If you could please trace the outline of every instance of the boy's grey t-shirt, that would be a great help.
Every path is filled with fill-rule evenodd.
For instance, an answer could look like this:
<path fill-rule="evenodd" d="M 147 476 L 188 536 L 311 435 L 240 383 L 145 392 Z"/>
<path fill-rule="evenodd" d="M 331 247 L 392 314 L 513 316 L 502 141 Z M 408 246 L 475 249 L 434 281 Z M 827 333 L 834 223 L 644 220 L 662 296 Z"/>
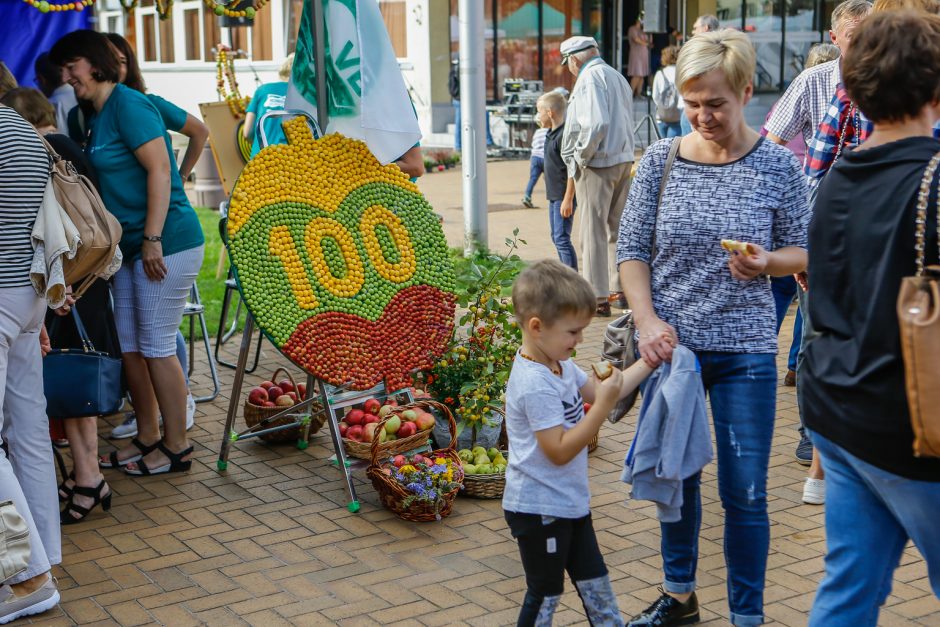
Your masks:
<path fill-rule="evenodd" d="M 546 366 L 524 358 L 517 354 L 507 386 L 506 397 L 506 422 L 510 452 L 506 474 L 506 482 L 502 504 L 504 510 L 520 513 L 538 514 L 562 518 L 580 518 L 590 514 L 590 495 L 588 481 L 587 446 L 568 463 L 560 466 L 551 462 L 539 447 L 535 436 L 536 432 L 561 425 L 568 431 L 584 418 L 583 400 L 579 390 L 587 382 L 587 375 L 570 359 L 561 363 L 562 376 L 555 375 Z"/>

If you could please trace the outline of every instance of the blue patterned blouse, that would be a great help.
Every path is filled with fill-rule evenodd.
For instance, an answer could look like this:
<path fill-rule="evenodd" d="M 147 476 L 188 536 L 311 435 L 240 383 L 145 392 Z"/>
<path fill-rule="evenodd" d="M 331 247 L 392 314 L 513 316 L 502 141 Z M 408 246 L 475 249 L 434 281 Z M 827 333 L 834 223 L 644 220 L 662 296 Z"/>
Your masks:
<path fill-rule="evenodd" d="M 651 286 L 654 309 L 659 317 L 677 329 L 680 343 L 693 350 L 739 353 L 776 353 L 775 308 L 768 277 L 762 275 L 746 282 L 733 278 L 728 267 L 728 254 L 719 244 L 723 238 L 757 243 L 770 251 L 789 246 L 806 247 L 810 212 L 807 200 L 808 189 L 798 162 L 789 150 L 762 138 L 746 155 L 733 162 L 721 165 L 692 162 L 677 156 L 672 168 L 657 217 L 657 196 L 671 140 L 661 140 L 650 147 L 639 164 L 621 220 L 617 250 L 617 264 L 634 259 L 650 263 L 654 220 L 656 224 L 657 255 L 651 266 Z"/>

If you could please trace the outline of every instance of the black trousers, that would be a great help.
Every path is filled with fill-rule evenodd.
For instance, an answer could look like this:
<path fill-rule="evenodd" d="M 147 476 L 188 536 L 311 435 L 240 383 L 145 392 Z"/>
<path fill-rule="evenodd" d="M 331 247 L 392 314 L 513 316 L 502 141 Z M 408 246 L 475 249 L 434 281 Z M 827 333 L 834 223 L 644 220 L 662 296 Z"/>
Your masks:
<path fill-rule="evenodd" d="M 505 511 L 505 517 L 513 536 L 517 541 L 524 570 L 526 575 L 527 591 L 517 624 L 521 626 L 534 625 L 546 597 L 560 596 L 564 589 L 564 578 L 566 571 L 574 583 L 606 576 L 608 572 L 597 543 L 591 516 L 574 519 L 559 518 L 549 519 L 537 514 L 527 514 Z"/>

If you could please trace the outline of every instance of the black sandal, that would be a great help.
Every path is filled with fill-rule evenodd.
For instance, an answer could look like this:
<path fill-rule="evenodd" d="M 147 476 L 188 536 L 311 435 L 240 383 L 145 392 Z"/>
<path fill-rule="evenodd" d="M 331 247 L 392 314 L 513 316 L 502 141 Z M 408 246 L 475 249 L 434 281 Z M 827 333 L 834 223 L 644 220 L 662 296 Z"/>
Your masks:
<path fill-rule="evenodd" d="M 603 302 L 601 303 L 597 303 L 595 312 L 595 316 L 600 317 L 611 317 L 611 306 L 609 302 Z"/>
<path fill-rule="evenodd" d="M 122 468 L 130 463 L 137 462 L 154 450 L 160 445 L 160 441 L 148 446 L 144 444 L 136 437 L 131 440 L 131 445 L 138 449 L 139 454 L 123 460 L 118 459 L 118 450 L 111 451 L 108 461 L 104 461 L 99 458 L 98 463 L 100 468 Z"/>
<path fill-rule="evenodd" d="M 168 449 L 161 440 L 155 445 L 167 458 L 170 462 L 154 469 L 147 467 L 146 463 L 141 459 L 137 461 L 138 469 L 134 469 L 124 468 L 124 472 L 128 475 L 133 476 L 146 476 L 189 471 L 192 464 L 192 460 L 183 460 L 182 458 L 193 453 L 194 449 L 192 445 L 179 453 L 175 453 Z"/>
<path fill-rule="evenodd" d="M 60 514 L 60 521 L 62 525 L 74 524 L 84 520 L 98 504 L 101 504 L 104 511 L 109 511 L 111 506 L 112 491 L 103 479 L 95 488 L 89 488 L 76 485 L 65 507 Z M 83 507 L 74 503 L 73 499 L 76 494 L 82 496 L 94 498 L 93 504 L 89 507 Z M 102 496 L 101 491 L 108 487 L 108 493 Z M 72 513 L 77 514 L 77 516 L 72 515 Z"/>
<path fill-rule="evenodd" d="M 75 480 L 75 473 L 74 470 L 69 473 L 65 480 L 58 486 L 58 497 L 60 502 L 64 503 L 68 501 L 71 497 L 74 487 L 70 487 L 66 485 L 68 480 Z M 64 492 L 66 496 L 62 496 Z"/>

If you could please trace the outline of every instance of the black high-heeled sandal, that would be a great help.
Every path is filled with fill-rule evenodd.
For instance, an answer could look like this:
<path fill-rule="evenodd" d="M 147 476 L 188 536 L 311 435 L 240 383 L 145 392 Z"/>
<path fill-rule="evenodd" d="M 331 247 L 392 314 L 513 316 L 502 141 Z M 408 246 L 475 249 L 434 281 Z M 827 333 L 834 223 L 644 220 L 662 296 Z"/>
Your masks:
<path fill-rule="evenodd" d="M 98 463 L 100 468 L 122 468 L 131 463 L 140 461 L 145 456 L 154 450 L 160 445 L 160 441 L 148 446 L 144 444 L 136 437 L 131 440 L 131 445 L 138 449 L 139 454 L 123 460 L 118 459 L 118 450 L 111 451 L 109 456 L 108 461 L 104 461 L 99 458 Z"/>
<path fill-rule="evenodd" d="M 83 487 L 76 485 L 65 507 L 60 514 L 60 521 L 62 525 L 74 524 L 84 520 L 98 504 L 101 504 L 104 511 L 109 511 L 111 506 L 112 492 L 104 479 L 94 488 Z M 74 495 L 86 496 L 94 499 L 93 504 L 89 507 L 83 507 L 74 503 Z M 109 492 L 102 496 L 101 491 L 107 487 Z"/>
<path fill-rule="evenodd" d="M 74 486 L 70 487 L 66 485 L 68 480 L 75 480 L 75 473 L 74 470 L 69 473 L 65 480 L 58 486 L 58 497 L 60 502 L 64 503 L 68 501 L 72 494 Z M 62 496 L 64 492 L 66 496 Z"/>
<path fill-rule="evenodd" d="M 136 462 L 138 467 L 137 469 L 124 468 L 124 472 L 128 475 L 133 476 L 146 476 L 179 472 L 186 472 L 190 470 L 192 464 L 192 460 L 183 460 L 182 458 L 193 453 L 194 449 L 192 445 L 177 454 L 166 447 L 162 440 L 157 443 L 156 447 L 167 457 L 169 463 L 163 465 L 152 469 L 147 467 L 143 459 Z"/>

